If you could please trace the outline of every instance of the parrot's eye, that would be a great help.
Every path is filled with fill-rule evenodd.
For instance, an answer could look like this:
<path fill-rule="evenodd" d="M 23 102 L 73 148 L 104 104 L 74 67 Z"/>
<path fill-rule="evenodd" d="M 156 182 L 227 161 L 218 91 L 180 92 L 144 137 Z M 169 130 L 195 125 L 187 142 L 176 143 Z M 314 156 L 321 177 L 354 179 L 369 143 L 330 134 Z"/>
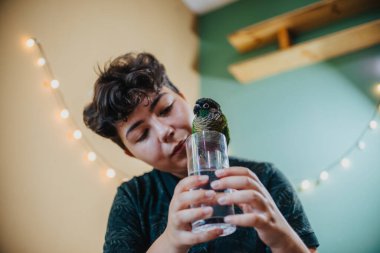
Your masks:
<path fill-rule="evenodd" d="M 206 102 L 203 106 L 204 109 L 205 107 L 205 109 L 209 108 L 209 104 L 207 103 Z"/>

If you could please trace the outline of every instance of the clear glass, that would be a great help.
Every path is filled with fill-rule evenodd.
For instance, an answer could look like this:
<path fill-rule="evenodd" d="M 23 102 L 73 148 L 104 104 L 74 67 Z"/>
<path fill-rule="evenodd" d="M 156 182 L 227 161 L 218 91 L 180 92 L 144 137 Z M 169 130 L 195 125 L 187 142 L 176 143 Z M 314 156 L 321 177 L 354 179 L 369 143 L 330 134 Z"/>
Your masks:
<path fill-rule="evenodd" d="M 226 139 L 224 135 L 215 131 L 204 131 L 199 133 L 195 133 L 188 137 L 186 143 L 186 147 L 188 171 L 188 175 L 208 175 L 209 179 L 208 183 L 200 188 L 205 190 L 212 189 L 210 183 L 218 179 L 215 174 L 216 169 L 229 168 L 229 163 Z M 196 233 L 211 230 L 215 228 L 222 228 L 224 232 L 221 236 L 225 236 L 233 233 L 236 229 L 235 225 L 224 223 L 224 218 L 225 216 L 234 214 L 234 205 L 218 205 L 216 201 L 212 203 L 203 203 L 193 207 L 198 207 L 211 206 L 213 209 L 213 216 L 207 219 L 198 220 L 192 223 L 192 231 Z M 230 188 L 225 190 L 216 191 L 217 195 L 216 199 L 222 195 L 230 193 Z M 201 189 L 199 188 L 193 189 L 194 190 Z"/>

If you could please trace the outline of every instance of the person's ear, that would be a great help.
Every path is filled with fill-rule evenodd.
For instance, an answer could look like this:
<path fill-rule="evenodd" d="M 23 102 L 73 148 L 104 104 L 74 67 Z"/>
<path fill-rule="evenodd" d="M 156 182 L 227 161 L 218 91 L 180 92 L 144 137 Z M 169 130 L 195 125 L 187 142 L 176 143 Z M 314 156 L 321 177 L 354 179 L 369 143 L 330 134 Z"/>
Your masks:
<path fill-rule="evenodd" d="M 125 154 L 131 157 L 135 157 L 134 156 L 126 147 L 124 150 Z"/>

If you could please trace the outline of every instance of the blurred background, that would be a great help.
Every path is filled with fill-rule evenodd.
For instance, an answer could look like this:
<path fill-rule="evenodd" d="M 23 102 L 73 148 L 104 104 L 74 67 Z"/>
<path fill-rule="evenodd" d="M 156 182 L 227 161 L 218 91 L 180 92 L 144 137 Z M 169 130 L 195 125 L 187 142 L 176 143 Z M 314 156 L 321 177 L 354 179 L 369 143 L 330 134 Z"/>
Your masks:
<path fill-rule="evenodd" d="M 230 65 L 275 54 L 281 51 L 276 42 L 240 54 L 228 41 L 228 36 L 245 27 L 296 11 L 310 5 L 329 2 L 307 0 L 287 1 L 265 0 L 212 1 L 148 0 L 75 1 L 39 0 L 1 0 L 0 5 L 0 110 L 1 114 L 0 139 L 0 252 L 39 252 L 102 252 L 108 214 L 116 189 L 122 181 L 150 170 L 149 166 L 128 157 L 114 144 L 90 132 L 82 122 L 82 109 L 91 99 L 96 67 L 126 52 L 152 52 L 165 66 L 169 77 L 183 92 L 191 105 L 199 96 L 212 97 L 220 103 L 229 120 L 231 136 L 230 154 L 240 157 L 271 162 L 284 172 L 297 190 L 321 245 L 318 252 L 380 252 L 379 186 L 380 174 L 379 102 L 380 98 L 380 49 L 378 36 L 372 44 L 331 57 L 305 64 L 241 83 L 229 71 Z M 302 44 L 347 29 L 380 20 L 379 9 L 372 8 L 356 15 L 292 36 L 292 44 Z M 37 64 L 41 54 L 36 45 L 28 47 L 26 43 L 30 37 L 35 37 L 44 50 L 46 65 Z M 299 61 L 299 57 L 288 57 L 282 65 L 290 65 Z M 59 86 L 56 90 L 50 86 L 52 77 L 59 81 Z M 368 37 L 352 36 L 352 40 L 364 41 Z M 279 61 L 273 60 L 268 64 L 274 68 Z M 244 71 L 251 73 L 262 70 L 253 68 Z M 351 40 L 341 41 L 342 47 Z"/>

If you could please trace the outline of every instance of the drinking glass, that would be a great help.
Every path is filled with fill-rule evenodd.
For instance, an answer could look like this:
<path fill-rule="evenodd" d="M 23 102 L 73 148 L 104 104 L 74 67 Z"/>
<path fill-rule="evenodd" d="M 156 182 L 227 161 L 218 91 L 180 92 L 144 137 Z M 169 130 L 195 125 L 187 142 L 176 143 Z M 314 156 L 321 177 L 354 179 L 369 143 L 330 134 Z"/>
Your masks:
<path fill-rule="evenodd" d="M 209 179 L 208 183 L 199 188 L 191 190 L 201 189 L 208 190 L 212 189 L 210 185 L 212 182 L 218 179 L 215 174 L 216 170 L 230 167 L 229 166 L 229 161 L 227 151 L 227 145 L 225 136 L 221 133 L 216 131 L 203 131 L 190 135 L 186 141 L 186 149 L 187 157 L 188 175 L 208 175 Z M 198 220 L 192 223 L 192 230 L 194 233 L 212 230 L 215 228 L 221 228 L 225 232 L 220 236 L 225 236 L 233 233 L 236 229 L 235 225 L 224 223 L 224 218 L 225 216 L 234 214 L 234 205 L 218 205 L 216 201 L 212 203 L 203 203 L 199 205 L 192 205 L 191 208 L 198 207 L 211 206 L 213 209 L 213 213 L 210 218 Z M 219 198 L 221 195 L 230 193 L 232 189 L 227 189 L 225 190 L 217 190 L 215 199 Z"/>

